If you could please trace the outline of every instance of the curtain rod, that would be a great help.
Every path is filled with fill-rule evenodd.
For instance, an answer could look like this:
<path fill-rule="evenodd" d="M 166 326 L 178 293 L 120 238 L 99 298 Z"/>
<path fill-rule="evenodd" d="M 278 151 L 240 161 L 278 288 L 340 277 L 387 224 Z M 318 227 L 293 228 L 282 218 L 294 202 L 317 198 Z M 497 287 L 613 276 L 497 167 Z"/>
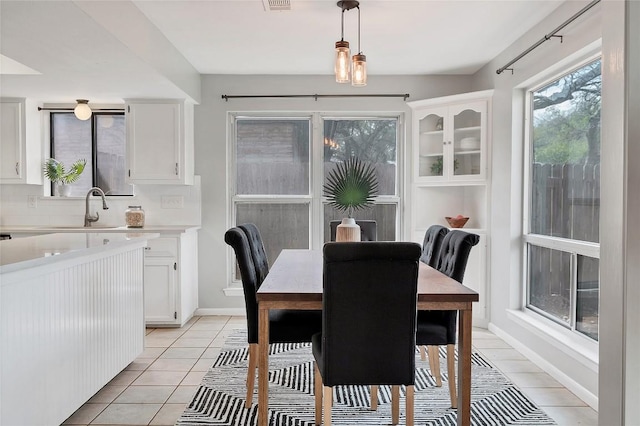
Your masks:
<path fill-rule="evenodd" d="M 411 96 L 408 94 L 327 94 L 292 95 L 221 95 L 221 98 L 227 101 L 230 99 L 255 98 L 313 98 L 317 101 L 320 98 L 334 98 L 357 97 L 401 97 L 404 101 Z"/>
<path fill-rule="evenodd" d="M 569 24 L 586 12 L 602 0 L 594 0 L 586 6 L 564 22 L 550 33 L 546 35 L 540 40 L 517 56 L 512 60 L 502 67 L 496 70 L 496 74 L 501 74 L 504 70 L 511 70 L 513 75 L 513 69 L 509 67 L 532 51 L 543 43 L 551 38 L 555 37 L 560 38 L 562 43 L 562 35 L 556 35 L 556 33 L 565 28 Z"/>
<path fill-rule="evenodd" d="M 38 111 L 74 111 L 74 108 L 65 108 L 43 107 L 38 107 Z M 91 111 L 120 111 L 124 112 L 126 110 L 123 108 L 105 108 L 103 109 L 91 108 Z"/>

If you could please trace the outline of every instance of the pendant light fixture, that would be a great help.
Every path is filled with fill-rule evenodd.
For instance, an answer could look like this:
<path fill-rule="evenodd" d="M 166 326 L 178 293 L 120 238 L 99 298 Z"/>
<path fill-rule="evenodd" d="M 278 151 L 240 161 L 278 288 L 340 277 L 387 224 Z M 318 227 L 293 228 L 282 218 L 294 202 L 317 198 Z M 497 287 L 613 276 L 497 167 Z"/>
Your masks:
<path fill-rule="evenodd" d="M 89 101 L 84 99 L 77 99 L 77 105 L 74 109 L 74 113 L 77 118 L 84 121 L 88 120 L 92 116 L 92 111 L 88 104 Z"/>
<path fill-rule="evenodd" d="M 351 70 L 350 66 L 351 58 L 349 42 L 344 40 L 344 12 L 359 6 L 359 2 L 354 0 L 346 0 L 344 1 L 338 1 L 337 6 L 341 8 L 341 40 L 335 43 L 335 48 L 336 54 L 334 70 L 337 83 L 349 83 L 351 76 Z"/>
<path fill-rule="evenodd" d="M 353 56 L 352 61 L 352 86 L 366 86 L 367 82 L 366 56 L 362 52 L 360 45 L 360 37 L 361 33 L 360 26 L 360 10 L 359 6 L 356 6 L 358 10 L 358 53 Z"/>
<path fill-rule="evenodd" d="M 334 69 L 336 76 L 336 82 L 341 83 L 347 83 L 352 80 L 352 76 L 355 69 L 352 67 L 358 63 L 358 76 L 362 76 L 362 63 L 367 60 L 361 51 L 351 59 L 351 53 L 349 49 L 349 42 L 344 40 L 344 12 L 358 7 L 358 49 L 360 49 L 360 2 L 355 0 L 344 0 L 337 3 L 339 8 L 342 9 L 341 34 L 340 41 L 336 41 L 336 61 Z M 354 86 L 364 86 L 366 83 L 366 67 L 365 70 L 365 83 L 354 84 Z M 362 82 L 361 78 L 359 78 L 358 82 Z M 358 57 L 358 61 L 356 63 L 356 57 Z"/>

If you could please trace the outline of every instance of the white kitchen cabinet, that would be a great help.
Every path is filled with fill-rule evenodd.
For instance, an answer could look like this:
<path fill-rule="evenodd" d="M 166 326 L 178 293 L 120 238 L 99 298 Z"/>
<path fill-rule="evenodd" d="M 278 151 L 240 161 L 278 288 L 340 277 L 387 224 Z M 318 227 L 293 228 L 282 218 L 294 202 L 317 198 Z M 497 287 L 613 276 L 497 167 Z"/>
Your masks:
<path fill-rule="evenodd" d="M 486 175 L 487 158 L 488 122 L 487 118 L 489 111 L 490 91 L 411 102 L 409 104 L 413 111 L 414 169 L 414 182 L 432 183 L 437 184 L 484 180 Z"/>
<path fill-rule="evenodd" d="M 193 105 L 184 101 L 172 100 L 128 100 L 126 106 L 128 177 L 129 182 L 135 184 L 193 184 L 194 175 Z"/>
<path fill-rule="evenodd" d="M 488 323 L 487 264 L 488 245 L 490 240 L 489 223 L 490 188 L 490 120 L 492 91 L 484 91 L 417 101 L 408 103 L 412 109 L 412 142 L 407 154 L 412 158 L 410 212 L 410 234 L 413 241 L 422 243 L 426 230 L 433 224 L 448 226 L 445 216 L 455 217 L 459 214 L 470 218 L 462 230 L 480 235 L 480 243 L 471 250 L 463 284 L 478 292 L 480 300 L 473 307 L 474 324 L 486 327 Z"/>
<path fill-rule="evenodd" d="M 21 98 L 1 98 L 0 103 L 0 184 L 42 184 L 42 164 L 41 119 L 37 109 L 37 103 Z"/>
<path fill-rule="evenodd" d="M 197 307 L 198 276 L 197 271 L 197 234 L 195 230 L 187 230 L 187 232 L 176 234 L 161 234 L 160 238 L 149 240 L 145 252 L 145 272 L 144 281 L 145 321 L 147 325 L 160 326 L 182 326 L 192 317 Z"/>

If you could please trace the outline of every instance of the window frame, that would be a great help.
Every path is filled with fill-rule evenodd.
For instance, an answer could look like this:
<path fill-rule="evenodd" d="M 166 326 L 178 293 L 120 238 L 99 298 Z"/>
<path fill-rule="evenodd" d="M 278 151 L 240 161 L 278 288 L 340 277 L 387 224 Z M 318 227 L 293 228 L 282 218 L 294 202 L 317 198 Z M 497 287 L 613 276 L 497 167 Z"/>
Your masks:
<path fill-rule="evenodd" d="M 524 96 L 523 169 L 523 184 L 522 253 L 522 280 L 521 309 L 526 313 L 532 313 L 554 327 L 563 330 L 570 331 L 572 336 L 578 336 L 590 343 L 597 345 L 598 341 L 577 330 L 576 318 L 577 306 L 577 257 L 581 256 L 600 259 L 600 243 L 576 240 L 565 238 L 531 233 L 532 213 L 532 200 L 533 190 L 532 185 L 533 131 L 533 93 L 555 81 L 584 67 L 590 63 L 602 58 L 602 53 L 597 51 L 570 63 L 552 73 L 545 73 L 543 77 L 530 84 L 523 87 Z M 529 304 L 530 297 L 529 262 L 529 245 L 565 252 L 571 256 L 570 271 L 570 324 L 568 325 L 544 310 Z"/>
<path fill-rule="evenodd" d="M 396 208 L 395 228 L 397 237 L 402 235 L 402 217 L 403 205 L 402 200 L 405 166 L 403 134 L 405 134 L 405 121 L 403 112 L 368 112 L 364 113 L 307 111 L 303 112 L 273 112 L 229 111 L 227 125 L 228 129 L 227 134 L 227 173 L 228 227 L 235 226 L 236 204 L 265 203 L 309 204 L 309 235 L 310 249 L 320 249 L 324 241 L 324 214 L 323 210 L 327 200 L 322 191 L 324 180 L 323 172 L 324 150 L 323 144 L 324 128 L 324 120 L 339 120 L 393 119 L 397 121 L 396 130 L 396 172 L 395 195 L 377 195 L 374 204 L 394 204 Z M 264 120 L 285 119 L 308 119 L 310 124 L 309 171 L 309 193 L 305 195 L 237 195 L 237 169 L 236 124 L 238 119 Z M 235 280 L 231 271 L 228 288 L 236 288 L 242 285 L 239 280 Z M 235 258 L 230 254 L 229 271 L 236 270 L 233 264 Z"/>
<path fill-rule="evenodd" d="M 126 119 L 124 110 L 122 111 L 113 111 L 107 112 L 93 111 L 90 119 L 91 125 L 91 162 L 92 166 L 91 170 L 92 186 L 97 186 L 97 181 L 96 176 L 98 171 L 97 156 L 98 158 L 97 140 L 96 116 L 115 115 L 122 116 Z M 57 115 L 74 115 L 73 111 L 50 111 L 48 119 L 48 133 L 46 137 L 49 141 L 48 145 L 49 157 L 55 158 L 54 137 L 54 117 Z M 105 196 L 110 197 L 124 197 L 129 198 L 135 196 L 135 185 L 131 184 L 132 190 L 132 194 L 111 194 L 105 193 Z M 49 189 L 50 193 L 48 195 L 51 197 L 55 197 L 54 183 L 50 181 Z M 125 132 L 125 146 L 126 144 L 126 130 Z"/>

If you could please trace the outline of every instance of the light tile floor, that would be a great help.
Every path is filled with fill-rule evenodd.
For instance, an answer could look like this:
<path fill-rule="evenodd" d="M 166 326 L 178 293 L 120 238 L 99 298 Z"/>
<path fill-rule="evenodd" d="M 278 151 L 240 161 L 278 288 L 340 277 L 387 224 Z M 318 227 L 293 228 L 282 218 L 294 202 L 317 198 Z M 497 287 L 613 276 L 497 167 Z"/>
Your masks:
<path fill-rule="evenodd" d="M 246 328 L 245 317 L 215 316 L 194 317 L 182 328 L 148 328 L 146 336 L 146 349 L 139 357 L 65 421 L 64 425 L 173 425 L 189 403 L 202 378 L 220 351 L 226 338 L 233 330 Z M 473 346 L 499 369 L 561 426 L 598 425 L 597 413 L 551 377 L 502 340 L 487 330 L 475 328 L 473 332 Z"/>

